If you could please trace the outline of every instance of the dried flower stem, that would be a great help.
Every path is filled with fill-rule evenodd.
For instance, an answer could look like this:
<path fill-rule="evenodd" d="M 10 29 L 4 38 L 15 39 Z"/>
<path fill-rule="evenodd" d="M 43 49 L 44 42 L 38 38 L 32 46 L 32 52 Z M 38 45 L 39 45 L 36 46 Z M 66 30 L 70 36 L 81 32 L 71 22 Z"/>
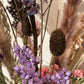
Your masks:
<path fill-rule="evenodd" d="M 28 46 L 27 45 L 27 42 L 28 36 L 26 35 L 24 35 L 24 45 Z"/>
<path fill-rule="evenodd" d="M 43 4 L 42 0 L 40 0 L 41 4 L 41 42 L 40 55 L 40 79 L 41 77 L 42 65 L 42 52 L 43 54 L 42 49 L 42 44 L 43 32 Z"/>
<path fill-rule="evenodd" d="M 34 54 L 36 58 L 37 54 L 37 43 L 38 45 L 37 40 L 37 33 L 35 20 L 35 16 L 34 15 L 30 15 L 31 24 L 33 32 L 34 42 Z"/>
<path fill-rule="evenodd" d="M 38 43 L 37 38 L 37 33 L 35 20 L 35 16 L 33 15 L 30 16 L 31 24 L 33 32 L 34 44 L 34 50 L 33 48 L 34 52 L 34 56 L 36 57 L 37 55 L 37 47 Z M 38 70 L 38 64 L 35 64 L 36 70 L 37 72 Z"/>
<path fill-rule="evenodd" d="M 51 3 L 49 3 L 49 4 L 43 13 L 43 16 L 45 14 L 50 7 L 51 5 Z M 50 2 L 51 2 L 51 1 L 50 0 Z"/>
<path fill-rule="evenodd" d="M 56 25 L 56 30 L 58 28 L 59 16 L 61 4 L 61 0 L 59 2 L 59 6 L 57 14 L 57 18 Z"/>
<path fill-rule="evenodd" d="M 46 23 L 44 33 L 42 40 L 42 45 L 43 43 L 45 36 L 47 28 L 47 27 L 49 16 L 51 5 L 53 0 L 51 0 L 50 3 L 47 15 Z M 44 14 L 43 13 L 43 15 L 44 15 Z"/>

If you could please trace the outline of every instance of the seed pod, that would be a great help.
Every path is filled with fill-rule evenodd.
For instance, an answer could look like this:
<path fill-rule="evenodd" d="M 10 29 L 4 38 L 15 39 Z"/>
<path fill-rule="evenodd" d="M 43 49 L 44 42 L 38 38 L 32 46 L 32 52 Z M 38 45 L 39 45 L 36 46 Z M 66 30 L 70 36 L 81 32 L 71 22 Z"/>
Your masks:
<path fill-rule="evenodd" d="M 65 50 L 65 36 L 61 29 L 56 29 L 58 30 L 53 31 L 50 38 L 50 49 L 51 53 L 55 56 L 59 56 L 63 54 Z"/>

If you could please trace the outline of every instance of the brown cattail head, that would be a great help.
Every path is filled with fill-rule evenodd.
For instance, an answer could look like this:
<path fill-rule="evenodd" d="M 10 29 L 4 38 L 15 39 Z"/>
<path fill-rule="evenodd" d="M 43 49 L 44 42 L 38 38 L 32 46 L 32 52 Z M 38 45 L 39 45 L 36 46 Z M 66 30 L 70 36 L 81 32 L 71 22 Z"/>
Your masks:
<path fill-rule="evenodd" d="M 22 16 L 22 31 L 24 35 L 26 35 L 30 36 L 31 34 L 31 28 L 29 20 L 27 15 L 24 13 Z"/>
<path fill-rule="evenodd" d="M 66 44 L 65 40 L 65 36 L 61 29 L 58 29 L 56 30 L 51 33 L 50 42 L 50 49 L 51 53 L 55 56 L 59 56 L 63 54 L 65 50 L 65 42 Z"/>

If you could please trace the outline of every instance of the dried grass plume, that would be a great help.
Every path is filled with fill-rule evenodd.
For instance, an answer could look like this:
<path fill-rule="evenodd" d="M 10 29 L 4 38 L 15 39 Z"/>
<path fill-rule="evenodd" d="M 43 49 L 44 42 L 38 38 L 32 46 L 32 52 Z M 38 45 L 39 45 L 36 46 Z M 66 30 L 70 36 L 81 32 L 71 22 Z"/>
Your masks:
<path fill-rule="evenodd" d="M 14 59 L 13 54 L 12 56 L 11 46 L 11 42 L 10 38 L 11 40 L 10 35 L 10 30 L 9 25 L 7 21 L 7 18 L 3 10 L 1 3 L 0 4 L 0 49 L 2 50 L 3 54 L 4 57 L 3 57 L 2 61 L 3 63 L 7 68 L 9 72 L 11 77 L 13 76 L 13 72 L 14 70 L 13 69 L 15 60 Z"/>

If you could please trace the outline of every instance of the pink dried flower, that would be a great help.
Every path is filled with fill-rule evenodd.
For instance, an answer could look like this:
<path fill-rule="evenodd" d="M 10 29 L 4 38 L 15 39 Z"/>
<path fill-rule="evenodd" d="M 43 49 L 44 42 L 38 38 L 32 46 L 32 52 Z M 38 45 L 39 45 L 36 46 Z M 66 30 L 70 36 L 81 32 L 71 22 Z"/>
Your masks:
<path fill-rule="evenodd" d="M 76 70 L 74 70 L 73 75 L 74 77 L 78 77 L 83 78 L 83 71 L 82 71 L 78 69 Z"/>
<path fill-rule="evenodd" d="M 57 70 L 56 72 L 57 69 L 58 71 L 59 67 L 57 64 L 54 64 L 54 69 L 52 64 L 51 66 L 51 69 L 53 69 L 53 75 L 56 75 Z"/>
<path fill-rule="evenodd" d="M 37 34 L 39 35 L 41 31 L 41 25 L 39 21 L 36 21 L 36 22 Z"/>
<path fill-rule="evenodd" d="M 56 70 L 60 69 L 59 68 L 59 67 L 56 63 L 54 66 L 55 71 Z"/>
<path fill-rule="evenodd" d="M 46 76 L 47 74 L 51 75 L 51 70 L 48 69 L 50 68 L 44 67 L 42 69 L 41 76 Z M 40 73 L 40 70 L 39 71 Z"/>
<path fill-rule="evenodd" d="M 55 69 L 53 71 L 53 75 L 57 75 L 55 74 L 57 73 Z"/>
<path fill-rule="evenodd" d="M 56 63 L 54 66 L 55 71 L 56 70 L 60 69 L 59 68 L 59 67 Z M 51 65 L 51 69 L 53 69 L 53 65 Z"/>

